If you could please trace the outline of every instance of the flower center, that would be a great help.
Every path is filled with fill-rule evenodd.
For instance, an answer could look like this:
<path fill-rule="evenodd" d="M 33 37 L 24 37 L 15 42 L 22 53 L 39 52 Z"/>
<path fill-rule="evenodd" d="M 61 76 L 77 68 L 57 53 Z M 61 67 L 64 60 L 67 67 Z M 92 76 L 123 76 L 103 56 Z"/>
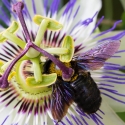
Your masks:
<path fill-rule="evenodd" d="M 22 12 L 22 10 L 24 6 L 22 2 L 17 2 L 13 7 L 13 9 L 16 13 L 19 19 L 23 29 L 25 37 L 26 37 L 26 41 L 23 41 L 15 35 L 14 34 L 17 30 L 19 26 L 17 22 L 13 22 L 13 24 L 5 31 L 1 33 L 2 39 L 3 42 L 8 39 L 20 46 L 23 50 L 23 51 L 19 56 L 12 60 L 2 65 L 3 70 L 4 68 L 4 72 L 0 78 L 0 88 L 3 89 L 7 88 L 9 85 L 9 83 L 7 79 L 11 79 L 13 75 L 13 70 L 14 68 L 18 69 L 16 77 L 17 81 L 21 82 L 23 81 L 20 81 L 22 76 L 18 74 L 24 69 L 19 69 L 21 68 L 14 65 L 19 62 L 20 66 L 21 65 L 23 64 L 22 60 L 28 60 L 32 62 L 33 74 L 35 75 L 31 76 L 27 76 L 23 82 L 24 83 L 26 83 L 22 86 L 28 86 L 32 88 L 43 88 L 51 85 L 54 84 L 57 78 L 57 72 L 52 73 L 48 74 L 42 74 L 43 66 L 39 63 L 43 63 L 41 60 L 41 56 L 43 57 L 47 57 L 47 59 L 51 60 L 60 70 L 62 79 L 65 81 L 70 81 L 74 73 L 73 67 L 69 67 L 63 63 L 69 63 L 71 61 L 74 51 L 74 43 L 73 39 L 69 36 L 65 37 L 62 42 L 62 46 L 57 48 L 41 48 L 42 41 L 44 34 L 47 29 L 57 31 L 55 30 L 60 30 L 62 27 L 62 25 L 56 21 L 48 18 L 37 15 L 33 19 L 35 23 L 39 25 L 39 29 L 34 42 L 32 42 L 31 38 L 26 25 Z M 58 55 L 59 59 L 58 59 L 53 55 Z"/>

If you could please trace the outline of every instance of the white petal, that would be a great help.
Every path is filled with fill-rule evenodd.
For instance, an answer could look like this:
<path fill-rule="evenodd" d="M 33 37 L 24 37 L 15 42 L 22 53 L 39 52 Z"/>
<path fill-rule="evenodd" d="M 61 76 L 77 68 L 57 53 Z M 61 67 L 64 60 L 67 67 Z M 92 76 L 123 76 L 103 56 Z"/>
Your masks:
<path fill-rule="evenodd" d="M 83 21 L 89 18 L 92 18 L 96 12 L 100 10 L 101 6 L 101 0 L 86 0 L 88 1 L 84 0 L 77 0 L 74 7 L 73 8 L 71 15 L 72 17 L 73 22 L 72 23 L 70 29 L 72 29 L 74 25 L 76 25 L 79 21 Z M 96 15 L 92 23 L 87 26 L 87 28 L 84 33 L 82 31 L 81 33 L 81 37 L 85 39 L 85 37 L 87 37 L 92 31 L 95 25 L 96 21 L 97 15 Z M 76 12 L 76 11 L 79 6 L 80 6 L 80 8 L 78 12 L 76 17 L 74 19 L 73 17 Z M 60 11 L 59 16 L 59 17 L 61 16 L 66 6 Z M 83 27 L 83 31 L 85 28 L 86 27 Z M 64 22 L 64 26 L 65 24 L 67 22 Z M 69 24 L 69 19 L 68 22 Z M 82 40 L 83 42 L 83 39 Z"/>
<path fill-rule="evenodd" d="M 113 101 L 113 100 L 107 97 L 105 97 L 103 96 L 111 107 L 117 112 L 124 112 L 125 110 L 125 104 L 117 102 L 118 101 Z M 124 96 L 116 96 L 115 94 L 115 97 L 125 102 L 125 88 L 125 84 L 118 84 L 120 85 L 116 84 L 113 84 L 115 89 L 119 92 L 119 93 L 124 94 Z M 125 65 L 124 61 L 125 59 L 125 55 L 124 57 L 125 53 L 120 53 L 119 55 L 122 57 L 120 59 L 116 59 L 112 58 L 108 61 L 110 62 L 114 62 L 118 64 Z M 125 42 L 125 38 L 124 36 L 121 40 L 121 45 L 119 50 L 123 50 L 124 49 L 125 51 L 125 44 L 124 40 Z M 114 35 L 118 33 L 119 32 L 112 32 L 109 34 Z M 125 77 L 125 76 L 123 77 L 124 79 Z"/>
<path fill-rule="evenodd" d="M 105 92 L 108 94 L 113 97 L 114 97 L 119 100 L 123 101 L 124 103 L 120 103 L 119 101 L 116 101 L 104 95 L 102 95 L 102 98 L 105 99 L 106 102 L 112 107 L 114 111 L 119 112 L 124 112 L 125 111 L 125 85 L 118 85 L 117 83 L 117 86 L 116 84 L 114 88 L 119 92 L 117 93 L 124 94 L 124 96 L 120 96 L 113 94 L 112 94 L 108 92 Z"/>
<path fill-rule="evenodd" d="M 88 125 L 98 125 L 96 124 L 101 125 L 125 125 L 125 124 L 116 114 L 111 108 L 111 107 L 104 102 L 104 100 L 103 100 L 99 111 L 94 114 L 88 115 L 84 113 L 81 112 L 79 115 L 78 111 L 79 113 L 80 111 L 79 112 L 77 108 L 77 110 L 76 112 L 76 107 L 72 105 L 72 109 L 71 107 L 68 111 L 68 115 L 67 113 L 66 117 L 64 117 L 62 121 L 67 125 L 69 124 L 67 120 L 67 119 L 74 125 L 78 124 L 79 125 L 87 124 Z M 60 123 L 59 125 L 61 125 Z"/>
<path fill-rule="evenodd" d="M 110 106 L 105 103 L 103 99 L 103 101 L 100 109 L 106 114 L 103 116 L 103 120 L 102 120 L 104 124 L 105 125 L 125 125 L 125 124 L 116 114 L 110 107 Z"/>
<path fill-rule="evenodd" d="M 91 72 L 91 76 L 97 84 L 102 94 L 102 98 L 105 99 L 108 104 L 117 112 L 124 112 L 125 110 L 125 74 L 118 71 L 114 71 L 111 73 L 118 73 L 115 75 L 110 73 L 111 71 L 109 70 L 105 72 L 102 70 L 103 71 L 97 70 L 99 71 L 93 71 Z M 107 77 L 119 78 L 118 79 L 118 80 L 116 79 L 112 79 Z M 104 76 L 107 78 L 102 78 L 100 77 Z M 110 82 L 108 82 L 106 81 L 110 80 Z"/>
<path fill-rule="evenodd" d="M 112 89 L 117 91 L 117 93 L 119 93 L 123 95 L 123 96 L 118 95 L 114 94 L 113 94 L 110 92 L 103 90 L 100 91 L 104 92 L 110 96 L 112 96 L 114 98 L 123 102 L 125 102 L 125 84 L 119 84 L 112 82 L 108 83 L 110 82 L 101 81 L 102 83 L 106 83 L 105 84 L 114 86 L 115 87 L 102 86 L 107 89 Z M 114 110 L 117 112 L 124 112 L 125 110 L 125 103 L 120 103 L 120 102 L 110 98 L 110 97 L 103 95 L 102 94 L 103 99 L 107 100 L 106 101 L 113 109 Z M 121 78 L 124 80 L 113 80 L 119 82 L 121 81 L 122 83 L 125 82 L 125 76 L 124 72 L 123 75 L 122 72 L 116 71 L 111 71 L 115 73 L 120 73 L 121 75 L 114 75 L 108 74 L 103 72 L 103 70 L 101 71 L 92 71 L 92 73 L 91 74 L 95 81 L 99 81 L 97 80 L 102 79 L 102 78 L 99 78 L 99 74 L 100 76 L 101 77 L 103 75 L 116 77 L 117 78 Z M 124 55 L 125 53 L 117 53 L 119 54 L 115 54 L 115 55 L 119 55 L 122 57 L 120 58 L 112 58 L 107 61 L 113 63 L 117 64 L 124 65 L 125 65 L 124 60 L 125 60 L 125 56 Z M 114 36 L 115 35 L 121 32 L 122 31 L 118 31 L 116 32 L 111 32 L 107 34 L 106 33 L 103 37 L 102 35 L 101 38 Z M 119 49 L 120 50 L 125 50 L 125 39 L 124 36 L 121 40 L 121 45 Z M 103 80 L 105 79 L 104 77 Z M 109 79 L 112 80 L 114 79 Z"/>
<path fill-rule="evenodd" d="M 24 1 L 31 16 L 32 18 L 34 15 L 33 4 L 35 7 L 36 11 L 36 15 L 37 14 L 43 15 L 44 11 L 43 8 L 44 10 L 43 4 L 41 0 L 33 0 L 34 1 L 34 5 L 33 3 L 32 0 L 26 0 Z"/>
<path fill-rule="evenodd" d="M 114 62 L 121 65 L 124 66 L 125 64 L 125 53 L 120 53 L 119 55 L 122 57 L 119 59 L 114 59 L 112 58 L 108 61 L 113 62 Z M 125 50 L 125 37 L 122 37 L 121 42 L 121 44 L 119 50 Z M 114 31 L 107 34 L 111 35 L 109 36 L 113 36 L 123 31 Z M 114 61 L 114 60 L 115 60 L 116 61 Z"/>
<path fill-rule="evenodd" d="M 123 0 L 121 0 L 121 3 L 125 11 L 125 1 Z"/>
<path fill-rule="evenodd" d="M 125 53 L 120 53 L 119 55 L 122 57 L 120 59 L 112 58 L 111 58 L 107 61 L 112 62 L 119 64 L 123 66 L 125 65 L 125 61 L 124 63 L 125 59 L 125 56 L 124 55 Z M 120 32 L 124 32 L 122 31 L 112 31 L 110 32 L 109 32 L 101 36 L 96 38 L 97 39 L 93 39 L 93 41 L 98 41 L 98 40 L 110 37 L 114 36 L 120 33 Z M 121 44 L 119 50 L 125 50 L 125 37 L 122 37 L 121 40 Z M 93 34 L 93 37 L 97 35 L 98 34 Z"/>
<path fill-rule="evenodd" d="M 74 21 L 75 24 L 75 20 L 77 23 L 80 19 L 84 20 L 88 18 L 91 18 L 95 13 L 101 9 L 101 0 L 87 0 L 89 1 L 83 0 L 78 0 L 75 6 L 76 8 L 79 4 L 81 6 L 79 11 L 77 15 L 77 19 L 76 17 Z M 94 22 L 93 25 L 95 25 L 95 21 L 97 20 L 92 21 Z"/>

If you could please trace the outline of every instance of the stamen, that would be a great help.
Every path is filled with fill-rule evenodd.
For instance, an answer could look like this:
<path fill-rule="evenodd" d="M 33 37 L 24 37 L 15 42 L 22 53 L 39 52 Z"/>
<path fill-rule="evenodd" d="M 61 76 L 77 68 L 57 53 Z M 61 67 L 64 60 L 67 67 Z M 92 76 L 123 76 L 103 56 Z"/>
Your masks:
<path fill-rule="evenodd" d="M 50 54 L 44 50 L 40 48 L 34 44 L 32 44 L 32 47 L 36 50 L 40 52 L 44 55 L 46 56 L 56 64 L 60 69 L 61 71 L 62 69 L 62 78 L 67 81 L 69 81 L 72 76 L 74 73 L 73 69 L 72 68 L 68 68 L 60 61 Z"/>
<path fill-rule="evenodd" d="M 7 40 L 3 35 L 5 31 L 7 31 L 13 34 L 16 33 L 17 29 L 18 31 L 18 27 L 19 27 L 17 22 L 15 21 L 13 21 L 11 25 L 9 26 L 11 27 L 9 27 L 4 31 L 0 33 L 0 42 L 5 42 Z"/>
<path fill-rule="evenodd" d="M 63 26 L 61 26 L 63 25 L 58 22 L 50 18 L 47 18 L 39 15 L 35 15 L 33 19 L 33 20 L 36 24 L 40 25 L 39 28 L 35 41 L 35 44 L 38 46 L 40 46 L 42 40 L 45 32 L 47 29 L 55 31 L 57 31 L 61 29 L 62 29 Z"/>
<path fill-rule="evenodd" d="M 20 21 L 25 34 L 28 41 L 29 42 L 31 42 L 30 34 L 29 33 L 25 22 L 22 12 L 23 7 L 24 9 L 24 3 L 23 2 L 19 2 L 13 5 L 13 11 L 16 12 L 17 16 L 18 15 Z"/>
<path fill-rule="evenodd" d="M 66 48 L 45 48 L 44 50 L 48 52 L 49 53 L 57 55 L 62 55 L 70 53 L 68 52 L 70 51 Z"/>
<path fill-rule="evenodd" d="M 3 34 L 4 38 L 5 37 L 16 44 L 17 45 L 21 47 L 23 50 L 26 44 L 25 42 L 20 39 L 15 35 L 7 31 L 6 30 Z"/>
<path fill-rule="evenodd" d="M 60 55 L 60 60 L 63 62 L 70 62 L 71 61 L 74 54 L 74 40 L 71 38 L 73 37 L 67 36 L 63 39 L 62 44 L 62 46 L 63 48 L 67 48 L 69 52 L 67 53 L 69 54 L 66 54 Z"/>
<path fill-rule="evenodd" d="M 51 85 L 55 83 L 57 79 L 57 74 L 55 73 L 51 73 L 53 74 L 49 74 L 45 75 L 47 74 L 41 75 L 41 81 L 35 81 L 38 80 L 33 77 L 27 77 L 26 80 L 26 84 L 31 88 L 43 88 L 44 86 L 44 88 Z M 39 75 L 40 77 L 41 72 Z M 35 75 L 35 72 L 34 73 Z"/>
<path fill-rule="evenodd" d="M 40 63 L 39 58 L 33 58 L 35 59 L 31 59 L 32 63 L 33 63 L 34 75 L 36 82 L 41 82 L 42 81 L 41 72 Z"/>
<path fill-rule="evenodd" d="M 49 23 L 49 21 L 45 19 L 44 19 L 41 23 L 39 27 L 39 29 L 36 36 L 35 40 L 35 44 L 38 46 L 40 46 L 41 43 L 45 32 Z"/>

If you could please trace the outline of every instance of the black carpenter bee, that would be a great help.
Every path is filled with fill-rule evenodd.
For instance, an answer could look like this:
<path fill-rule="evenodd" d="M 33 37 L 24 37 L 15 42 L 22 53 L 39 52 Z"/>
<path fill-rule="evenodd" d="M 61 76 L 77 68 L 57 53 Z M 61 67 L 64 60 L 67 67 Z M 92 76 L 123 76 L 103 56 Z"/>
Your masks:
<path fill-rule="evenodd" d="M 70 83 L 70 85 L 72 88 L 74 92 L 73 99 L 74 102 L 76 103 L 80 110 L 81 110 L 88 114 L 95 113 L 98 109 L 99 111 L 99 108 L 101 104 L 101 99 L 102 101 L 100 94 L 100 92 L 95 82 L 92 78 L 90 72 L 85 71 L 81 73 L 80 73 L 78 77 L 74 82 Z"/>
<path fill-rule="evenodd" d="M 61 119 L 65 116 L 70 105 L 74 102 L 76 103 L 80 110 L 81 110 L 89 114 L 91 113 L 95 113 L 99 108 L 101 103 L 101 99 L 100 92 L 96 84 L 92 78 L 91 77 L 90 73 L 86 71 L 83 71 L 79 73 L 78 70 L 77 62 L 73 61 L 69 63 L 71 64 L 64 64 L 71 67 L 75 70 L 75 74 L 72 77 L 71 81 L 67 82 L 67 81 L 62 80 L 60 70 L 55 68 L 57 67 L 55 65 L 52 61 L 49 60 L 44 67 L 46 69 L 47 69 L 46 73 L 51 73 L 56 72 L 58 76 L 56 81 L 52 86 L 53 92 L 52 90 L 51 99 L 51 103 L 50 107 L 52 115 L 55 120 L 61 121 Z M 47 68 L 48 67 L 50 68 Z"/>
<path fill-rule="evenodd" d="M 109 41 L 109 42 L 101 44 L 94 48 L 84 53 L 83 53 L 79 56 L 74 57 L 73 61 L 72 61 L 67 64 L 65 64 L 65 66 L 70 67 L 73 69 L 74 69 L 75 73 L 74 74 L 69 82 L 62 80 L 61 75 L 61 70 L 57 68 L 56 68 L 55 64 L 51 61 L 50 60 L 45 63 L 44 68 L 45 73 L 51 73 L 56 72 L 58 77 L 57 76 L 57 80 L 52 86 L 53 90 L 51 96 L 51 103 L 50 107 L 53 118 L 58 121 L 62 121 L 61 120 L 66 114 L 70 105 L 73 103 L 71 102 L 75 102 L 80 110 L 88 114 L 94 113 L 98 110 L 99 110 L 101 103 L 102 98 L 101 100 L 100 92 L 95 82 L 92 78 L 90 73 L 89 70 L 96 70 L 102 67 L 103 66 L 105 61 L 113 55 L 118 50 L 120 43 L 120 41 Z"/>

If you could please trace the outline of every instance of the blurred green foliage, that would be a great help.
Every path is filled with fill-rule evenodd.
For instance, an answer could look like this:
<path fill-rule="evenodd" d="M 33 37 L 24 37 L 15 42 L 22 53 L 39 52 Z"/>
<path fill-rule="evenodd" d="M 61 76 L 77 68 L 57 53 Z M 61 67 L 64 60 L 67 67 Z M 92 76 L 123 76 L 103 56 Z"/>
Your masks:
<path fill-rule="evenodd" d="M 100 26 L 100 30 L 103 31 L 112 27 L 115 22 L 122 19 L 123 18 L 121 18 L 124 11 L 123 5 L 122 4 L 120 0 L 102 0 L 102 8 L 99 14 L 98 18 L 101 18 L 103 16 L 105 17 Z M 119 23 L 115 29 L 116 30 L 120 30 L 125 29 L 124 27 L 123 29 L 123 25 L 121 22 L 120 25 Z"/>
<path fill-rule="evenodd" d="M 3 7 L 4 11 L 6 12 L 9 17 L 10 17 L 10 14 L 8 10 L 4 4 L 3 4 L 2 0 L 0 0 L 0 6 Z M 0 19 L 0 24 L 6 28 L 7 28 L 7 27 L 6 23 L 1 20 Z M 9 0 L 9 1 L 10 1 L 11 0 Z M 0 13 L 1 13 L 1 12 L 0 11 Z"/>
<path fill-rule="evenodd" d="M 120 112 L 116 114 L 119 116 L 125 123 L 125 112 Z"/>
<path fill-rule="evenodd" d="M 121 20 L 122 18 L 122 29 L 125 29 L 125 12 L 123 12 L 122 15 Z"/>

